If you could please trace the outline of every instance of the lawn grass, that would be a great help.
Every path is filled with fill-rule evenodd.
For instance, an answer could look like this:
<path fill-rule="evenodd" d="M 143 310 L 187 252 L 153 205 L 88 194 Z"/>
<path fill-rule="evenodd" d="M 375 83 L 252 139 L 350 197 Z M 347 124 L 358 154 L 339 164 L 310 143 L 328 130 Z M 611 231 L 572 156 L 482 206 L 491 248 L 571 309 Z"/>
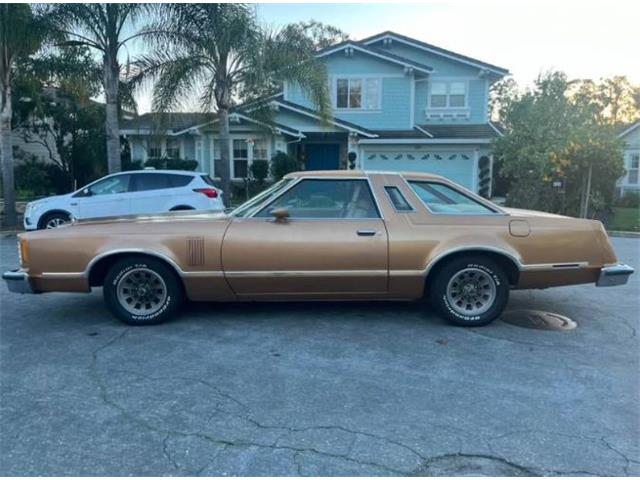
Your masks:
<path fill-rule="evenodd" d="M 614 216 L 609 226 L 609 229 L 615 231 L 623 231 L 640 232 L 640 208 L 613 207 Z"/>

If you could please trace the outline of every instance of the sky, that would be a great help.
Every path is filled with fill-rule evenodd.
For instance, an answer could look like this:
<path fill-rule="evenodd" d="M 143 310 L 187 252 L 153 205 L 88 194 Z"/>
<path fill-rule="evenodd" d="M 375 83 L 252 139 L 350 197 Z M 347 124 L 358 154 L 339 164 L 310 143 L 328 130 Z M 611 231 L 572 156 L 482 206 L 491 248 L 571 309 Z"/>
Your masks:
<path fill-rule="evenodd" d="M 625 74 L 635 83 L 640 83 L 640 0 L 437 0 L 420 3 L 286 3 L 257 3 L 258 16 L 266 24 L 272 26 L 313 19 L 338 27 L 357 40 L 385 30 L 390 30 L 490 63 L 507 68 L 521 85 L 530 85 L 540 72 L 551 69 L 563 70 L 572 78 L 599 78 Z M 142 111 L 148 110 L 148 98 L 140 98 Z"/>

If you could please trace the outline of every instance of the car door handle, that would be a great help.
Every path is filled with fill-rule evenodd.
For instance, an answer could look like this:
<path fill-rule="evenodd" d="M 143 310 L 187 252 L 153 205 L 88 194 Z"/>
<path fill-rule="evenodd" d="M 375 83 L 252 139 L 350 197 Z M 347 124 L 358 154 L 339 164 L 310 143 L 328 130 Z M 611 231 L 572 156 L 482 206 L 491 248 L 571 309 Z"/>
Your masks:
<path fill-rule="evenodd" d="M 373 230 L 358 230 L 357 233 L 358 236 L 373 236 L 377 234 L 377 231 Z"/>

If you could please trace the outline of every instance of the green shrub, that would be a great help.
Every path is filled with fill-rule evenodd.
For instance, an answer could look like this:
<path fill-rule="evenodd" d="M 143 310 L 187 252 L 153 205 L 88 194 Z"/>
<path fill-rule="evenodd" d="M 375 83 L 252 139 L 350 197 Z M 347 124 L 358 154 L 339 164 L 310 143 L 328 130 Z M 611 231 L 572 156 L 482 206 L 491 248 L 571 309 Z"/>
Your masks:
<path fill-rule="evenodd" d="M 289 173 L 299 170 L 299 165 L 297 160 L 283 152 L 279 151 L 271 158 L 271 173 L 275 180 L 280 180 L 281 178 Z"/>
<path fill-rule="evenodd" d="M 147 160 L 144 164 L 145 167 L 152 167 L 156 169 L 162 170 L 166 169 L 173 170 L 179 170 L 192 171 L 196 170 L 198 166 L 198 162 L 194 160 L 188 160 L 176 158 L 164 158 L 151 158 Z"/>
<path fill-rule="evenodd" d="M 267 177 L 269 172 L 269 165 L 268 161 L 264 160 L 254 160 L 250 167 L 250 171 L 251 175 L 259 184 L 263 184 Z"/>
<path fill-rule="evenodd" d="M 33 156 L 20 163 L 15 167 L 15 185 L 16 191 L 28 192 L 33 196 L 46 196 L 53 188 L 51 180 L 48 174 L 47 164 Z"/>
<path fill-rule="evenodd" d="M 640 208 L 640 192 L 627 192 L 616 202 L 616 206 L 620 207 L 629 208 Z"/>

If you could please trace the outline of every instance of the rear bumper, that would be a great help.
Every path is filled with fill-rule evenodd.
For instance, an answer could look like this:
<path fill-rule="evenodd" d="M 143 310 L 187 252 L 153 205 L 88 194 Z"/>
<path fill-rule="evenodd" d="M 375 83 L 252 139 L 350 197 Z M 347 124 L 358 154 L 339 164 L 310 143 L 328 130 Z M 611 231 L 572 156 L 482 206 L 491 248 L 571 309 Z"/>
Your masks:
<path fill-rule="evenodd" d="M 601 287 L 622 285 L 627 283 L 629 277 L 634 271 L 633 267 L 623 264 L 619 264 L 602 268 L 595 286 Z"/>
<path fill-rule="evenodd" d="M 13 270 L 2 273 L 2 278 L 6 283 L 7 287 L 10 292 L 25 294 L 37 293 L 32 289 L 29 278 L 27 273 L 21 270 Z"/>

